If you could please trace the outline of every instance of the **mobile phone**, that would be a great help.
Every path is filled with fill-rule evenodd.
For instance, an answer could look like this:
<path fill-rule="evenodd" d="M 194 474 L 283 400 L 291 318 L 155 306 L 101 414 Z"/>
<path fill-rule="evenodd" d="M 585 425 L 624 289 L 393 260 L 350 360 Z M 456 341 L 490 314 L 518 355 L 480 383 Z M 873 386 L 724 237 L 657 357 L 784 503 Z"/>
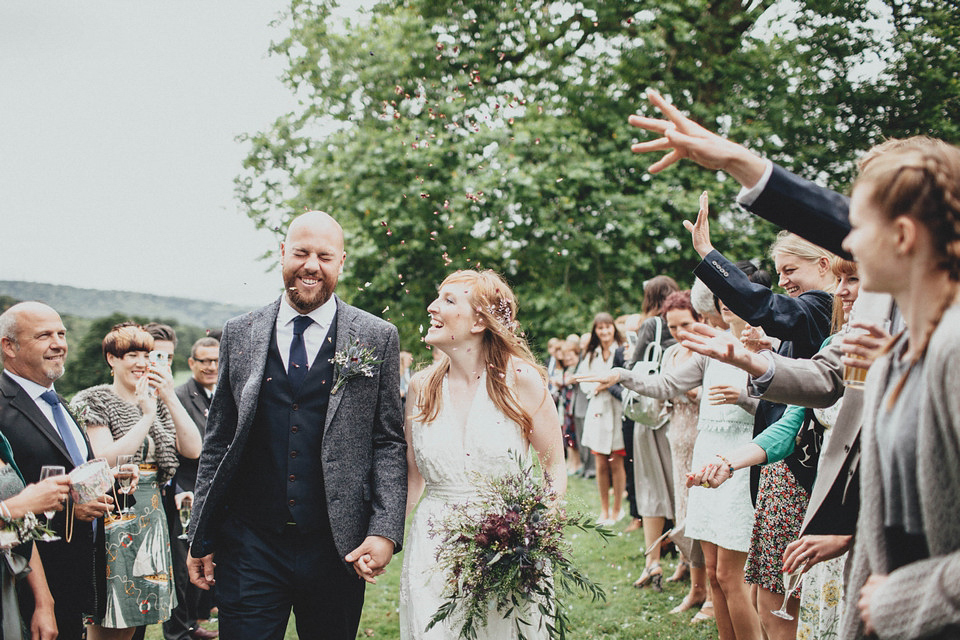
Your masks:
<path fill-rule="evenodd" d="M 168 367 L 169 365 L 167 353 L 162 351 L 154 350 L 149 352 L 148 357 L 150 369 L 158 370 L 162 367 Z"/>

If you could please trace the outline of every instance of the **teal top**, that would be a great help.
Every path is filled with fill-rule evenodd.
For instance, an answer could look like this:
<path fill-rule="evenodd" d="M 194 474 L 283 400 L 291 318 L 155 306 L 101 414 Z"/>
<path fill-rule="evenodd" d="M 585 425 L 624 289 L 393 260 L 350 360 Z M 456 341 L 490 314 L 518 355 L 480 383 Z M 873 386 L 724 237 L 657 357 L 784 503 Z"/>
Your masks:
<path fill-rule="evenodd" d="M 788 405 L 782 417 L 777 421 L 766 428 L 751 441 L 765 451 L 767 458 L 763 464 L 771 464 L 784 459 L 793 452 L 796 442 L 796 438 L 804 422 L 805 408 L 797 405 Z M 828 337 L 821 346 L 821 350 L 828 345 L 836 334 Z"/>
<path fill-rule="evenodd" d="M 20 471 L 15 462 L 11 446 L 6 437 L 0 432 L 0 460 L 11 466 L 24 484 L 26 484 L 21 472 Z"/>

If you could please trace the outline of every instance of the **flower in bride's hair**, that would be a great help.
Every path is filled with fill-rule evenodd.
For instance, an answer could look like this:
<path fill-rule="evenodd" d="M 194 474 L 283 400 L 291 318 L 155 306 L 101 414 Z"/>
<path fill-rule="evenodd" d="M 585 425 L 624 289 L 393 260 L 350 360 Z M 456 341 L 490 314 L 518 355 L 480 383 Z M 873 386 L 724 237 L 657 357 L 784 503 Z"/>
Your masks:
<path fill-rule="evenodd" d="M 503 298 L 499 298 L 495 304 L 491 304 L 488 308 L 488 313 L 500 324 L 510 332 L 514 332 L 518 329 L 518 324 L 513 317 L 513 311 L 509 302 Z"/>

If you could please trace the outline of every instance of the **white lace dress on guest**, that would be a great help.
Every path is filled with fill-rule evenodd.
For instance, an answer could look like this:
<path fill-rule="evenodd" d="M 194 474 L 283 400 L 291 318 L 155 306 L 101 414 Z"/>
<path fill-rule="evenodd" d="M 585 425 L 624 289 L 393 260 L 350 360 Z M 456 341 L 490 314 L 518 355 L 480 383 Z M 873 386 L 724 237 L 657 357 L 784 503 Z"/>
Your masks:
<path fill-rule="evenodd" d="M 751 501 L 749 484 L 750 472 L 742 469 L 718 488 L 693 487 L 689 490 L 685 533 L 688 537 L 713 543 L 723 548 L 738 551 L 748 552 L 754 521 L 754 509 Z M 727 455 L 752 439 L 754 416 L 739 406 L 734 404 L 712 405 L 709 401 L 709 387 L 717 385 L 728 385 L 740 388 L 746 388 L 747 374 L 736 367 L 711 359 L 704 369 L 697 439 L 694 447 L 692 470 L 699 470 L 707 463 L 713 461 L 717 454 Z"/>
<path fill-rule="evenodd" d="M 486 378 L 484 373 L 470 408 L 465 429 L 461 430 L 450 417 L 451 400 L 446 378 L 442 388 L 442 405 L 436 419 L 430 423 L 412 422 L 412 445 L 418 468 L 425 481 L 425 493 L 414 514 L 406 540 L 400 591 L 400 637 L 405 640 L 438 640 L 458 637 L 459 625 L 453 616 L 425 632 L 429 621 L 444 601 L 443 590 L 445 575 L 436 565 L 435 552 L 441 540 L 430 536 L 431 521 L 439 524 L 447 513 L 450 505 L 468 503 L 476 499 L 479 483 L 484 479 L 517 472 L 516 457 L 519 453 L 526 460 L 530 449 L 519 425 L 509 419 L 496 407 L 486 391 Z M 513 620 L 505 620 L 492 608 L 486 627 L 478 630 L 478 640 L 508 640 L 516 637 Z M 547 632 L 538 614 L 531 612 L 524 617 L 532 624 L 526 628 L 527 638 L 547 638 Z"/>

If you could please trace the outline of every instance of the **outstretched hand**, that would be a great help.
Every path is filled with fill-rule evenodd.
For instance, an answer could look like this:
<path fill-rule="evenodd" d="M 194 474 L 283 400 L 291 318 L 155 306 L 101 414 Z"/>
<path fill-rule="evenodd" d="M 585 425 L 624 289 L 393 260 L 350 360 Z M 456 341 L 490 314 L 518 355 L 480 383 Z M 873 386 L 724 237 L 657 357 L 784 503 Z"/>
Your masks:
<path fill-rule="evenodd" d="M 621 381 L 619 372 L 612 371 L 604 373 L 592 373 L 580 374 L 573 376 L 572 381 L 577 384 L 586 383 L 596 383 L 596 387 L 592 390 L 594 395 L 611 387 Z"/>
<path fill-rule="evenodd" d="M 636 153 L 643 153 L 670 150 L 666 155 L 649 167 L 650 173 L 658 173 L 683 158 L 687 158 L 708 169 L 718 169 L 726 171 L 743 186 L 751 187 L 760 180 L 766 168 L 764 160 L 743 147 L 712 132 L 685 116 L 674 106 L 666 101 L 660 93 L 652 89 L 647 89 L 647 98 L 667 119 L 658 119 L 633 114 L 627 119 L 631 125 L 660 134 L 661 138 L 631 145 L 631 150 Z"/>
<path fill-rule="evenodd" d="M 755 378 L 764 374 L 769 366 L 766 359 L 746 349 L 743 344 L 730 333 L 723 331 L 702 323 L 696 323 L 685 329 L 677 331 L 682 343 L 685 348 L 713 359 L 733 365 L 746 371 Z"/>
<path fill-rule="evenodd" d="M 714 249 L 710 239 L 710 235 L 708 213 L 709 208 L 707 191 L 703 191 L 699 200 L 699 209 L 696 222 L 692 223 L 687 220 L 683 221 L 684 228 L 691 233 L 693 245 L 698 254 L 703 258 Z"/>

